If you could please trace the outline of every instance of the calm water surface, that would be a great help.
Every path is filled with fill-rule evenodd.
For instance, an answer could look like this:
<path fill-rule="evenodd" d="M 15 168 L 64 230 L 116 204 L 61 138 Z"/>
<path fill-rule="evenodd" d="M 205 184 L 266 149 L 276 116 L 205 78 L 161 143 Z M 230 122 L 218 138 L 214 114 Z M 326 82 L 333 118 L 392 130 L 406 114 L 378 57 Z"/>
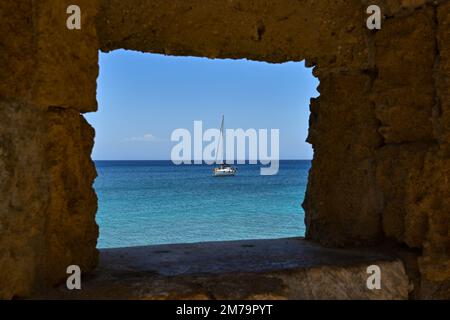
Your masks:
<path fill-rule="evenodd" d="M 304 213 L 301 207 L 306 187 L 310 161 L 281 161 L 278 176 L 260 176 L 259 165 L 237 165 L 238 173 L 237 177 L 215 178 L 211 175 L 212 167 L 204 165 L 189 165 L 175 166 L 169 161 L 96 161 L 98 176 L 94 184 L 99 200 L 99 210 L 97 214 L 97 222 L 100 228 L 99 248 L 121 247 L 160 244 L 249 239 L 256 239 L 304 236 Z"/>

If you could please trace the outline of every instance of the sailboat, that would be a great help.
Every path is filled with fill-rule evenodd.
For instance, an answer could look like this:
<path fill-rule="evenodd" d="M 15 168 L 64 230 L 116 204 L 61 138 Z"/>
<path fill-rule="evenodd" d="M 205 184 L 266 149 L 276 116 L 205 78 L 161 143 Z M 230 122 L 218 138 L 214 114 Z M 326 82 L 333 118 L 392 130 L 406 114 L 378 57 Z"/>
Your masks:
<path fill-rule="evenodd" d="M 227 164 L 222 163 L 219 165 L 220 166 L 213 169 L 213 176 L 217 177 L 234 176 L 237 174 L 237 169 L 232 166 Z M 218 146 L 216 150 L 216 158 L 215 163 L 217 164 L 218 157 L 219 153 L 219 147 L 222 147 L 222 151 L 223 149 L 223 142 L 221 146 L 221 141 L 225 140 L 224 139 L 224 115 L 222 115 L 222 121 L 220 130 L 220 134 L 218 144 Z"/>

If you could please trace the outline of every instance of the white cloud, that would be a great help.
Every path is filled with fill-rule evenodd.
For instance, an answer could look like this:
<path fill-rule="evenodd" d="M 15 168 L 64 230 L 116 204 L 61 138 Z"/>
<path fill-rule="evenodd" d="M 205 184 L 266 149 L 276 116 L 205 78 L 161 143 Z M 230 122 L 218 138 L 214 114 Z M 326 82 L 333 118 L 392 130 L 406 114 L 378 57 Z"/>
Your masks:
<path fill-rule="evenodd" d="M 153 134 L 147 133 L 142 136 L 137 137 L 133 137 L 125 139 L 125 141 L 130 142 L 151 142 L 158 141 L 158 140 Z"/>

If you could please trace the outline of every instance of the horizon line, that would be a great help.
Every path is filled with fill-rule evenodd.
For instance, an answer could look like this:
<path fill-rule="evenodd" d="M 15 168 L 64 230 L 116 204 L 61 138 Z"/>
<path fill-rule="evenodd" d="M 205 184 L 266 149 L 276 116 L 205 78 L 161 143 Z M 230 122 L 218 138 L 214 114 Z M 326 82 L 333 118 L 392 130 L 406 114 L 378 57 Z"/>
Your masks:
<path fill-rule="evenodd" d="M 94 161 L 173 161 L 170 159 L 91 159 Z M 314 159 L 277 159 L 280 161 L 311 161 Z M 260 160 L 250 160 L 246 159 L 245 161 L 258 161 Z M 232 160 L 235 162 L 239 161 L 243 161 L 245 160 Z M 193 161 L 197 161 L 194 159 L 190 160 Z M 202 160 L 203 162 L 205 161 L 203 160 Z"/>

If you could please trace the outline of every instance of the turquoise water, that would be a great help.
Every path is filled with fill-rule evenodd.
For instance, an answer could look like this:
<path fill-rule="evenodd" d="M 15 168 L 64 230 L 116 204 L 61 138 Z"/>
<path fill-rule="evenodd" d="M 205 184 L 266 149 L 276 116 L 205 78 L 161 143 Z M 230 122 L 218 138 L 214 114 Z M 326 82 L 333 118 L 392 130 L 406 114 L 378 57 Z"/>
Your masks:
<path fill-rule="evenodd" d="M 237 165 L 238 173 L 236 177 L 215 178 L 211 176 L 211 167 L 206 165 L 176 166 L 169 161 L 96 161 L 98 176 L 94 184 L 100 201 L 97 219 L 100 229 L 98 248 L 122 247 L 160 244 L 249 239 L 291 237 L 304 235 L 304 213 L 301 207 L 306 187 L 310 161 L 281 161 L 278 176 L 260 176 L 259 165 Z"/>

